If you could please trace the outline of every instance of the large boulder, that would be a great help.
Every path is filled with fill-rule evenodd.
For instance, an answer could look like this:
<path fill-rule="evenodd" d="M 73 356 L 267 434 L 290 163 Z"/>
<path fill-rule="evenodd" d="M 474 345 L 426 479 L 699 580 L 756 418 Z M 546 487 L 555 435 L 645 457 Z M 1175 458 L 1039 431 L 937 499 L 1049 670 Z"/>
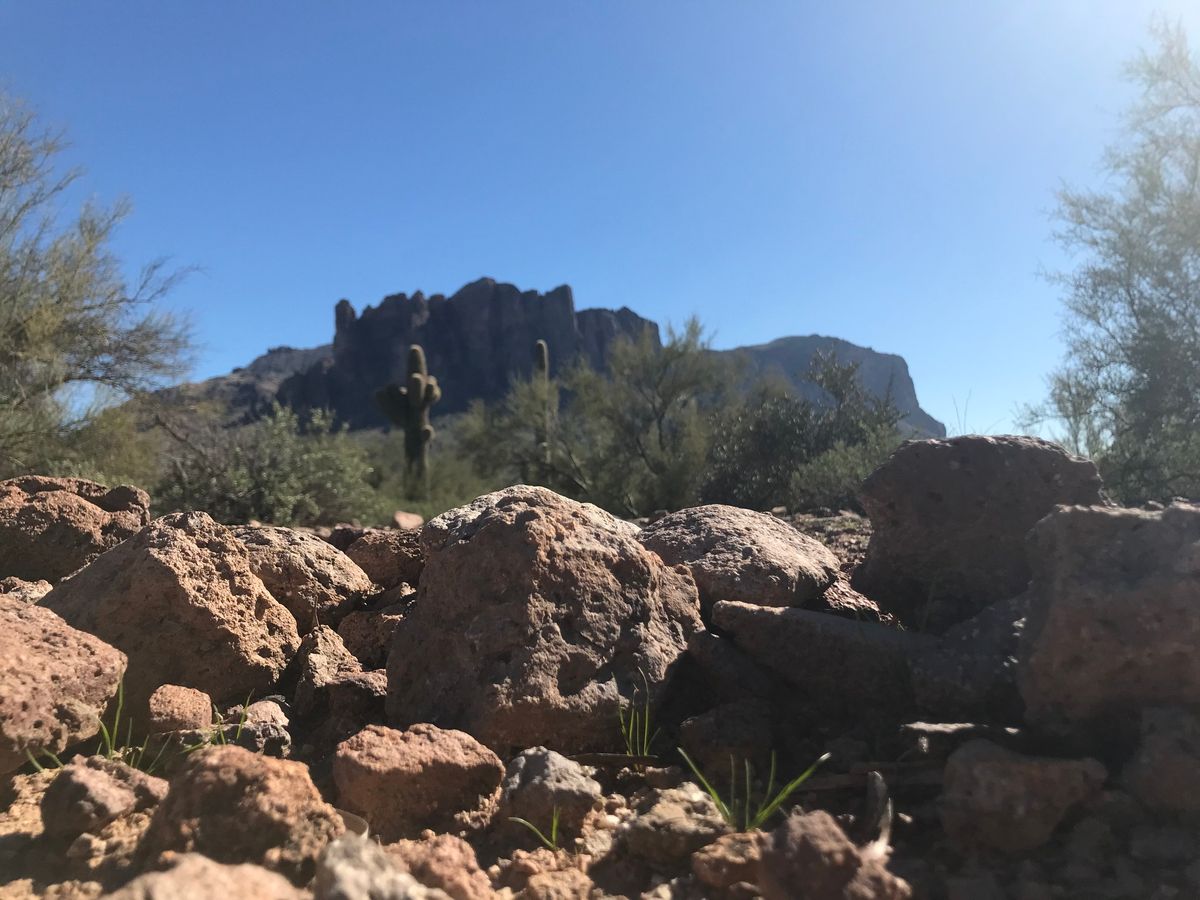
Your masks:
<path fill-rule="evenodd" d="M 915 707 L 914 691 L 910 672 L 913 662 L 937 647 L 937 638 L 872 622 L 860 622 L 819 612 L 792 608 L 770 608 L 735 602 L 719 602 L 714 606 L 713 623 L 730 636 L 738 649 L 802 692 L 806 703 L 830 716 L 854 714 L 870 709 L 901 717 Z"/>
<path fill-rule="evenodd" d="M 219 703 L 244 700 L 249 693 L 268 694 L 300 644 L 295 619 L 269 592 L 251 569 L 247 549 L 230 531 L 200 511 L 163 516 L 59 585 L 41 600 L 44 606 L 58 613 L 70 624 L 99 637 L 121 650 L 130 658 L 124 686 L 128 707 L 135 716 L 145 714 L 150 695 L 162 684 L 177 684 L 202 690 Z"/>
<path fill-rule="evenodd" d="M 516 485 L 433 519 L 421 532 L 426 561 L 414 610 L 397 626 L 388 661 L 388 716 L 398 726 L 424 721 L 467 731 L 495 750 L 540 744 L 568 753 L 611 748 L 621 740 L 616 724 L 623 700 L 648 687 L 650 708 L 655 710 L 692 634 L 701 629 L 698 592 L 687 569 L 670 567 L 636 541 L 637 529 L 592 506 L 578 503 L 541 488 Z"/>
<path fill-rule="evenodd" d="M 149 496 L 140 489 L 126 485 L 111 488 L 83 479 L 25 476 L 0 482 L 0 576 L 15 576 L 30 581 L 43 579 L 54 582 L 70 574 L 135 533 L 149 522 Z"/>
<path fill-rule="evenodd" d="M 1019 436 L 965 436 L 946 440 L 911 441 L 903 445 L 863 483 L 860 499 L 871 520 L 872 532 L 866 558 L 854 576 L 854 586 L 910 627 L 938 632 L 979 612 L 991 603 L 1017 595 L 1025 589 L 1031 574 L 1024 541 L 1031 527 L 1060 504 L 1101 504 L 1101 481 L 1093 462 L 1071 455 L 1056 444 L 1036 438 Z"/>
<path fill-rule="evenodd" d="M 1033 567 L 1032 602 L 1019 647 L 1017 678 L 1029 722 L 1054 730 L 1127 729 L 1136 734 L 1142 708 L 1158 706 L 1195 706 L 1200 704 L 1200 521 L 1200 505 L 1175 504 L 1162 511 L 1102 508 L 1063 508 L 1043 520 L 1029 537 Z"/>
<path fill-rule="evenodd" d="M 246 525 L 234 528 L 233 533 L 248 548 L 251 571 L 260 578 L 271 594 L 293 614 L 301 634 L 306 634 L 319 625 L 335 625 L 362 599 L 375 590 L 371 580 L 353 560 L 330 544 L 314 535 L 279 527 Z"/>
<path fill-rule="evenodd" d="M 224 864 L 252 863 L 277 872 L 302 885 L 315 874 L 317 859 L 328 843 L 344 831 L 340 814 L 322 800 L 304 764 L 265 757 L 236 746 L 216 746 L 194 752 L 171 780 L 166 798 L 158 805 L 144 842 L 150 859 L 159 854 L 197 852 Z"/>
<path fill-rule="evenodd" d="M 27 753 L 57 752 L 98 732 L 104 710 L 116 692 L 126 668 L 126 655 L 93 636 L 72 628 L 53 612 L 7 595 L 0 595 L 0 775 L 15 770 L 27 762 Z"/>
<path fill-rule="evenodd" d="M 717 601 L 739 601 L 764 606 L 785 607 L 814 605 L 839 574 L 839 560 L 827 547 L 771 515 L 735 507 L 715 504 L 681 510 L 665 516 L 640 531 L 639 541 L 671 565 L 687 565 L 694 576 L 705 614 Z"/>
<path fill-rule="evenodd" d="M 403 732 L 372 724 L 339 745 L 332 765 L 340 806 L 368 820 L 374 833 L 386 842 L 417 837 L 426 827 L 441 831 L 485 826 L 492 818 L 499 802 L 505 767 L 496 755 L 463 732 L 420 723 Z"/>

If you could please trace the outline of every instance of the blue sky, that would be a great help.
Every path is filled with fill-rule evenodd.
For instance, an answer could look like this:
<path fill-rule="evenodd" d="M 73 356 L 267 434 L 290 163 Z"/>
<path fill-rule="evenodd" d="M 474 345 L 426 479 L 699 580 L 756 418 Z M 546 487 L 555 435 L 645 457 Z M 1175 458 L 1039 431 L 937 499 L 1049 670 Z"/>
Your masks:
<path fill-rule="evenodd" d="M 86 167 L 85 193 L 104 202 L 128 195 L 136 210 L 115 243 L 131 270 L 158 256 L 200 268 L 169 299 L 193 318 L 200 344 L 195 377 L 225 372 L 275 345 L 309 346 L 331 338 L 335 300 L 348 296 L 358 308 L 398 291 L 450 292 L 483 274 L 541 291 L 569 282 L 581 307 L 626 305 L 664 323 L 699 314 L 721 348 L 809 332 L 833 335 L 906 357 L 923 406 L 953 430 L 1004 431 L 1017 404 L 1037 400 L 1060 354 L 1058 293 L 1038 272 L 1068 264 L 1051 240 L 1054 192 L 1060 183 L 1099 184 L 1098 159 L 1130 97 L 1120 67 L 1143 44 L 1154 12 L 1181 19 L 1200 43 L 1200 3 L 1123 0 L 1022 0 L 828 3 L 766 0 L 381 2 L 0 2 L 0 84 L 70 132 L 69 162 Z"/>

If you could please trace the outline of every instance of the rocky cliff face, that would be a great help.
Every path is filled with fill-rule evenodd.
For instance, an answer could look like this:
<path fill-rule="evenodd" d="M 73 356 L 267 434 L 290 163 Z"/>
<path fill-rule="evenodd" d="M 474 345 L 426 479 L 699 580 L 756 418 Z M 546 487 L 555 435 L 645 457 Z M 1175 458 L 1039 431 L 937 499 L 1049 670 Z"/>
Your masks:
<path fill-rule="evenodd" d="M 544 294 L 485 279 L 466 285 L 451 297 L 395 294 L 357 314 L 347 299 L 337 303 L 332 355 L 285 380 L 278 391 L 281 402 L 301 410 L 328 406 L 353 428 L 382 425 L 386 422 L 373 401 L 375 391 L 387 383 L 404 381 L 408 347 L 415 342 L 424 348 L 430 372 L 436 373 L 444 395 L 436 411 L 443 414 L 464 410 L 473 399 L 500 400 L 513 377 L 527 376 L 532 371 L 534 343 L 545 338 L 551 350 L 551 373 L 582 356 L 594 366 L 604 367 L 612 342 L 619 337 L 637 337 L 648 329 L 658 343 L 658 326 L 627 309 L 615 311 L 599 309 L 576 312 L 571 288 L 564 285 Z"/>
<path fill-rule="evenodd" d="M 434 415 L 463 411 L 475 398 L 490 402 L 503 397 L 511 380 L 532 372 L 534 342 L 544 338 L 550 346 L 552 375 L 581 357 L 597 368 L 605 368 L 613 341 L 649 332 L 655 344 L 660 342 L 658 325 L 626 308 L 576 310 L 570 286 L 562 286 L 543 294 L 482 278 L 451 295 L 395 294 L 359 313 L 344 299 L 336 307 L 334 343 L 310 349 L 275 348 L 232 374 L 171 390 L 222 403 L 233 411 L 233 422 L 247 421 L 261 415 L 274 399 L 303 412 L 328 407 L 353 428 L 382 426 L 386 423 L 374 400 L 375 391 L 387 383 L 404 381 L 408 346 L 416 342 L 424 347 L 430 372 L 436 375 L 444 393 Z M 782 338 L 767 344 L 717 352 L 737 357 L 747 380 L 769 375 L 787 378 L 800 393 L 819 400 L 819 392 L 805 377 L 818 351 L 834 352 L 840 360 L 857 362 L 865 385 L 879 396 L 889 391 L 910 430 L 922 436 L 944 436 L 945 428 L 920 408 L 906 362 L 898 355 L 881 353 L 835 338 L 814 335 Z"/>

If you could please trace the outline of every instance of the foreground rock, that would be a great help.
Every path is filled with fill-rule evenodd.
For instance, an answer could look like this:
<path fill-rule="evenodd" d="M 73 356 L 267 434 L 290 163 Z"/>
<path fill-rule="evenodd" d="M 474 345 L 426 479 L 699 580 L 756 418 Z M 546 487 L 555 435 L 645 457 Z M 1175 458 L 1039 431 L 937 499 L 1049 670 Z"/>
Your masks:
<path fill-rule="evenodd" d="M 555 752 L 542 747 L 524 750 L 513 758 L 507 765 L 503 786 L 499 817 L 505 820 L 518 817 L 533 823 L 549 823 L 558 815 L 560 834 L 569 840 L 579 835 L 585 818 L 602 800 L 601 787 L 581 765 Z"/>
<path fill-rule="evenodd" d="M 418 532 L 409 530 L 376 530 L 367 532 L 350 544 L 346 551 L 346 556 L 356 563 L 372 582 L 384 589 L 393 589 L 402 584 L 417 585 L 423 568 L 423 561 Z"/>
<path fill-rule="evenodd" d="M 149 872 L 138 877 L 114 893 L 106 895 L 111 900 L 228 900 L 239 897 L 252 897 L 256 900 L 304 900 L 311 895 L 296 888 L 280 875 L 255 865 L 243 864 L 231 865 L 218 862 L 198 853 L 184 853 L 173 858 L 170 867 L 164 871 Z"/>
<path fill-rule="evenodd" d="M 722 602 L 715 605 L 712 618 L 716 626 L 730 634 L 735 645 L 753 659 L 804 692 L 806 697 L 815 707 L 835 716 L 870 709 L 884 709 L 898 716 L 915 704 L 910 668 L 914 661 L 938 646 L 935 637 L 900 630 L 877 623 L 856 621 L 810 610 L 766 608 L 743 603 Z"/>
<path fill-rule="evenodd" d="M 149 497 L 143 490 L 127 485 L 111 488 L 83 479 L 26 476 L 0 482 L 0 577 L 14 576 L 30 581 L 42 579 L 54 582 L 70 574 L 136 532 L 149 522 Z"/>
<path fill-rule="evenodd" d="M 27 763 L 27 754 L 55 753 L 98 732 L 103 711 L 116 692 L 127 665 L 124 654 L 95 637 L 72 628 L 51 611 L 6 595 L 0 595 L 0 776 Z"/>
<path fill-rule="evenodd" d="M 944 829 L 957 843 L 1011 852 L 1030 851 L 1045 844 L 1070 811 L 1099 792 L 1107 776 L 1104 766 L 1094 759 L 1073 760 L 1026 756 L 1005 749 L 985 740 L 972 740 L 952 754 L 946 765 L 943 794 L 938 804 Z"/>
<path fill-rule="evenodd" d="M 829 549 L 774 516 L 725 505 L 709 505 L 672 512 L 642 530 L 638 538 L 642 545 L 657 553 L 668 565 L 687 565 L 695 579 L 705 614 L 717 601 L 737 601 L 773 607 L 804 606 L 815 603 L 836 579 L 840 568 L 837 558 Z"/>
<path fill-rule="evenodd" d="M 272 597 L 251 569 L 247 551 L 229 530 L 199 512 L 165 515 L 52 590 L 41 602 L 74 626 L 110 642 L 130 658 L 124 687 L 129 710 L 144 716 L 150 694 L 162 684 L 179 684 L 206 692 L 218 703 L 243 700 L 249 693 L 268 694 L 300 643 L 294 617 Z"/>
<path fill-rule="evenodd" d="M 504 768 L 498 757 L 467 734 L 420 723 L 404 732 L 372 724 L 338 746 L 332 769 L 340 806 L 368 820 L 374 833 L 386 842 L 416 837 L 427 827 L 440 831 L 482 827 L 491 820 L 499 800 Z"/>
<path fill-rule="evenodd" d="M 96 832 L 115 819 L 138 810 L 153 809 L 167 793 L 167 783 L 116 760 L 94 756 L 75 760 L 58 770 L 42 798 L 41 808 L 45 834 L 59 838 L 73 838 L 85 832 Z"/>
<path fill-rule="evenodd" d="M 1030 551 L 1033 562 L 1033 598 L 1019 650 L 1018 681 L 1030 721 L 1047 728 L 1137 730 L 1141 710 L 1147 707 L 1200 704 L 1200 557 L 1200 506 L 1175 504 L 1160 512 L 1102 508 L 1066 508 L 1048 517 L 1030 534 Z"/>
<path fill-rule="evenodd" d="M 371 840 L 353 836 L 345 836 L 328 844 L 320 859 L 313 889 L 315 900 L 451 900 L 450 896 L 439 889 L 425 887 L 409 874 L 402 862 Z"/>
<path fill-rule="evenodd" d="M 272 596 L 291 612 L 302 636 L 321 624 L 335 626 L 361 599 L 373 591 L 372 581 L 350 558 L 320 538 L 286 528 L 263 526 L 239 526 L 232 531 L 248 550 L 251 571 L 258 576 Z"/>
<path fill-rule="evenodd" d="M 696 585 L 686 570 L 670 568 L 636 541 L 637 529 L 594 507 L 572 501 L 543 488 L 517 486 L 486 496 L 432 520 L 421 533 L 425 560 L 415 609 L 397 626 L 388 662 L 388 716 L 399 726 L 422 721 L 463 729 L 497 750 L 540 743 L 565 753 L 611 748 L 620 738 L 614 727 L 622 700 L 647 682 L 652 710 L 656 708 L 691 635 L 701 628 Z"/>
<path fill-rule="evenodd" d="M 214 711 L 211 699 L 205 692 L 178 685 L 167 685 L 158 687 L 149 698 L 147 732 L 153 734 L 190 730 L 202 730 L 213 723 Z"/>
<path fill-rule="evenodd" d="M 280 873 L 299 885 L 308 881 L 315 872 L 317 858 L 328 843 L 344 831 L 341 819 L 334 809 L 322 800 L 303 764 L 260 756 L 239 747 L 221 746 L 194 752 L 171 780 L 167 796 L 157 809 L 146 837 L 147 854 L 199 852 L 216 861 L 233 864 L 252 863 Z"/>
<path fill-rule="evenodd" d="M 1022 593 L 1031 575 L 1024 540 L 1031 527 L 1059 504 L 1100 504 L 1101 481 L 1093 462 L 1068 454 L 1058 445 L 1032 437 L 1012 436 L 992 437 L 966 436 L 946 440 L 908 441 L 864 482 L 860 496 L 873 528 L 866 559 L 855 574 L 853 586 L 910 627 L 938 632 L 975 614 L 990 604 Z"/>
<path fill-rule="evenodd" d="M 759 888 L 765 900 L 794 900 L 798 895 L 810 900 L 906 900 L 912 896 L 911 886 L 888 871 L 880 857 L 860 850 L 846 835 L 832 817 L 824 811 L 805 813 L 796 811 L 765 840 L 759 867 Z"/>

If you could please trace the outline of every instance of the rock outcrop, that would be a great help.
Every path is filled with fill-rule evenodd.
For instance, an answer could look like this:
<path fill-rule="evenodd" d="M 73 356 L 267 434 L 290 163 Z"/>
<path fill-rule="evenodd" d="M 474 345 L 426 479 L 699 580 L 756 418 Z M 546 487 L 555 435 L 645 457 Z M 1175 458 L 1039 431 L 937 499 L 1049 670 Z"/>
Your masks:
<path fill-rule="evenodd" d="M 144 716 L 150 695 L 162 684 L 178 684 L 207 692 L 217 703 L 241 700 L 251 693 L 268 694 L 300 644 L 294 616 L 271 595 L 251 569 L 248 551 L 231 531 L 200 512 L 165 515 L 60 584 L 41 601 L 75 627 L 95 635 L 121 650 L 130 659 L 125 681 L 126 706 L 136 716 Z"/>
<path fill-rule="evenodd" d="M 1071 455 L 1052 442 L 1026 436 L 965 436 L 946 440 L 908 441 L 864 481 L 860 496 L 873 528 L 866 558 L 853 579 L 854 587 L 911 628 L 939 632 L 974 615 L 993 602 L 1014 597 L 1025 589 L 1031 575 L 1024 538 L 1034 524 L 1060 504 L 1101 504 L 1101 481 L 1093 462 Z"/>
<path fill-rule="evenodd" d="M 421 532 L 425 563 L 414 610 L 397 625 L 388 661 L 388 716 L 398 726 L 427 722 L 467 731 L 495 750 L 542 744 L 565 753 L 611 748 L 618 737 L 613 728 L 621 704 L 644 684 L 649 687 L 651 708 L 656 708 L 691 635 L 701 628 L 696 584 L 685 568 L 670 568 L 636 541 L 636 527 L 543 488 L 517 486 L 490 494 L 430 521 Z"/>
<path fill-rule="evenodd" d="M 126 485 L 111 488 L 83 479 L 25 476 L 0 482 L 0 577 L 13 576 L 29 581 L 45 580 L 54 582 L 68 575 L 133 534 L 149 522 L 149 496 L 141 489 Z"/>

